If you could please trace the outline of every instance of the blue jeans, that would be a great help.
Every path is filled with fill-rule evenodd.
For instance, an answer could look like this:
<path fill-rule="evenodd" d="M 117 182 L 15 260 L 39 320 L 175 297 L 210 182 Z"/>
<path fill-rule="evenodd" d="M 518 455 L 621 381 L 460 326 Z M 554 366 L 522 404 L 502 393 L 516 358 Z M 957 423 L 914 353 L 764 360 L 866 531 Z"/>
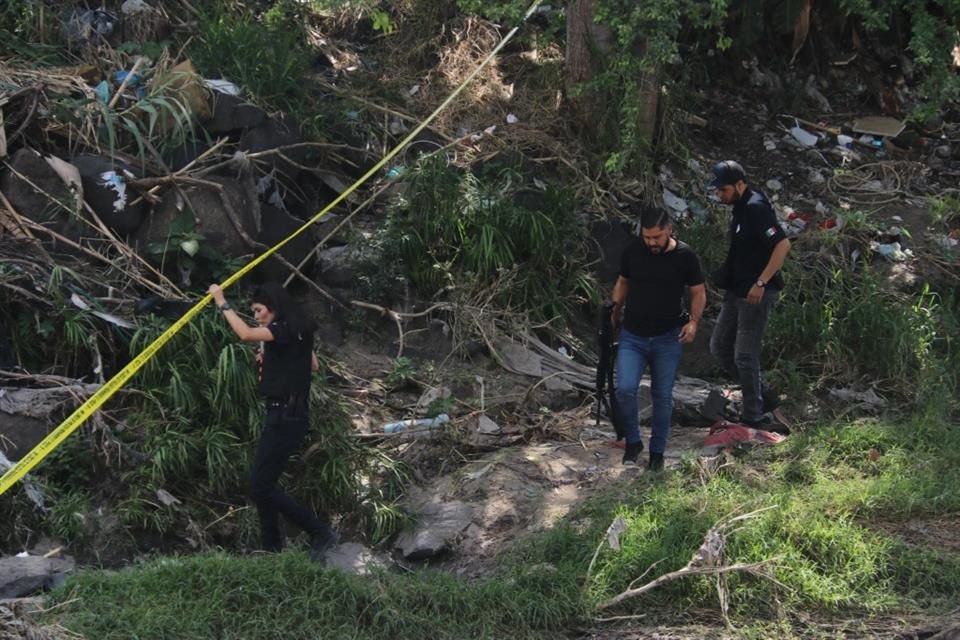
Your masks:
<path fill-rule="evenodd" d="M 651 453 L 664 453 L 671 427 L 673 403 L 672 393 L 683 347 L 679 341 L 680 327 L 660 335 L 648 337 L 637 336 L 621 328 L 616 364 L 616 395 L 627 431 L 626 439 L 628 444 L 636 444 L 640 442 L 637 392 L 641 378 L 648 365 L 650 369 L 652 404 L 652 430 L 649 449 Z"/>

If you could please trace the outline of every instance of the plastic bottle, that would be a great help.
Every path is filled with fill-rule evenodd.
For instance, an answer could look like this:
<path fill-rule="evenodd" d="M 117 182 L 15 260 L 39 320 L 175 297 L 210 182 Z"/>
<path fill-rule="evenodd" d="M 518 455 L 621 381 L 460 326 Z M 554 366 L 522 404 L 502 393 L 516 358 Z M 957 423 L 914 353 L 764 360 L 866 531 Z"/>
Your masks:
<path fill-rule="evenodd" d="M 388 423 L 383 426 L 384 433 L 395 433 L 411 427 L 424 427 L 433 428 L 444 425 L 449 422 L 449 416 L 446 414 L 439 414 L 437 417 L 431 418 L 412 419 Z"/>

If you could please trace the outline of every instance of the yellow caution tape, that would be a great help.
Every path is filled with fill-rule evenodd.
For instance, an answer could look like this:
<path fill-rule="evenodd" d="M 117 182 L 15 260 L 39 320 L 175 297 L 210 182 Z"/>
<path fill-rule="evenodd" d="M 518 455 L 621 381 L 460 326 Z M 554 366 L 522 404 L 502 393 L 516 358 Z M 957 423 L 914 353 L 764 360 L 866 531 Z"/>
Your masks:
<path fill-rule="evenodd" d="M 208 293 L 91 396 L 33 449 L 25 455 L 0 478 L 0 496 L 4 493 L 55 449 L 137 373 L 159 350 L 209 303 L 212 298 Z M 303 232 L 320 219 L 381 169 L 404 147 L 436 118 L 489 63 L 517 32 L 519 28 L 535 10 L 542 0 L 534 0 L 520 23 L 509 32 L 481 63 L 433 112 L 367 172 L 318 213 L 287 237 L 241 268 L 222 283 L 221 288 L 226 289 Z"/>

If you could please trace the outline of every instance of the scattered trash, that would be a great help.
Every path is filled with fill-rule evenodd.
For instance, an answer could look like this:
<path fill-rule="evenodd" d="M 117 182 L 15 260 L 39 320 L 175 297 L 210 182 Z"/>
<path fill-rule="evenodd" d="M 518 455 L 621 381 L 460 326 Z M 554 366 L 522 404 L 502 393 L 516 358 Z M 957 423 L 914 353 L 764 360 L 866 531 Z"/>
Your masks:
<path fill-rule="evenodd" d="M 399 119 L 394 119 L 389 122 L 388 129 L 392 135 L 398 136 L 409 131 L 408 127 Z"/>
<path fill-rule="evenodd" d="M 473 472 L 465 473 L 464 476 L 467 480 L 473 481 L 478 479 L 482 477 L 492 469 L 494 465 L 493 463 L 489 463 L 478 470 Z"/>
<path fill-rule="evenodd" d="M 134 324 L 124 319 L 112 314 L 91 309 L 93 308 L 75 292 L 71 294 L 70 300 L 72 304 L 83 311 L 87 311 L 96 316 L 116 326 L 128 329 L 133 329 L 137 328 Z"/>
<path fill-rule="evenodd" d="M 411 419 L 389 423 L 383 426 L 384 433 L 396 433 L 411 427 L 418 427 L 435 428 L 449 423 L 449 416 L 446 414 L 440 414 L 434 418 Z"/>
<path fill-rule="evenodd" d="M 805 85 L 805 94 L 818 105 L 821 111 L 825 113 L 831 113 L 833 110 L 831 104 L 817 86 L 816 76 L 811 73 Z"/>
<path fill-rule="evenodd" d="M 853 129 L 854 132 L 876 136 L 894 138 L 900 135 L 904 130 L 906 126 L 904 122 L 888 116 L 868 116 L 854 120 Z"/>
<path fill-rule="evenodd" d="M 45 504 L 45 496 L 42 492 L 33 482 L 28 475 L 20 482 L 26 495 L 34 504 L 38 509 L 45 512 L 47 510 Z M 8 459 L 2 450 L 0 450 L 0 474 L 6 473 L 14 466 L 14 462 Z"/>
<path fill-rule="evenodd" d="M 663 191 L 662 196 L 664 204 L 670 209 L 679 213 L 685 213 L 689 207 L 688 203 L 683 199 L 677 196 L 668 189 L 664 188 Z"/>
<path fill-rule="evenodd" d="M 98 100 L 105 104 L 109 104 L 111 95 L 109 84 L 106 80 L 103 80 L 94 88 L 94 92 Z"/>
<path fill-rule="evenodd" d="M 805 130 L 798 126 L 794 126 L 789 130 L 792 137 L 804 147 L 815 147 L 819 139 L 816 135 Z"/>
<path fill-rule="evenodd" d="M 782 190 L 784 186 L 782 182 L 776 179 L 769 179 L 765 184 L 768 189 L 773 192 L 778 192 Z"/>
<path fill-rule="evenodd" d="M 121 12 L 125 15 L 129 16 L 138 14 L 139 13 L 151 10 L 152 8 L 143 1 L 145 0 L 126 0 L 121 6 Z"/>
<path fill-rule="evenodd" d="M 788 236 L 796 236 L 808 226 L 811 220 L 809 215 L 797 212 L 788 207 L 786 216 L 782 223 Z"/>
<path fill-rule="evenodd" d="M 854 402 L 859 404 L 862 408 L 873 411 L 876 411 L 885 406 L 885 399 L 876 394 L 872 387 L 866 391 L 859 391 L 849 388 L 836 388 L 829 390 L 829 396 L 836 399 L 846 402 Z"/>
<path fill-rule="evenodd" d="M 143 76 L 134 71 L 120 70 L 114 73 L 114 81 L 119 86 L 118 91 L 122 91 L 125 87 L 134 90 L 138 99 L 142 99 L 146 94 L 146 88 L 143 83 Z"/>
<path fill-rule="evenodd" d="M 391 180 L 399 178 L 405 171 L 405 167 L 402 165 L 397 165 L 390 168 L 386 173 L 386 177 Z"/>
<path fill-rule="evenodd" d="M 165 490 L 161 488 L 156 490 L 156 495 L 159 501 L 166 506 L 172 506 L 180 504 L 182 502 L 180 500 Z"/>
<path fill-rule="evenodd" d="M 913 255 L 910 250 L 903 250 L 899 242 L 887 243 L 880 243 L 872 240 L 870 244 L 871 250 L 894 262 L 903 262 Z"/>
<path fill-rule="evenodd" d="M 73 11 L 64 26 L 67 40 L 72 44 L 84 44 L 96 39 L 108 37 L 113 31 L 118 21 L 116 17 L 107 11 L 102 9 L 95 10 Z"/>
<path fill-rule="evenodd" d="M 417 94 L 420 90 L 421 86 L 418 84 L 414 84 L 408 91 L 408 96 L 413 96 Z"/>
<path fill-rule="evenodd" d="M 506 117 L 506 123 L 509 124 L 514 124 L 518 122 L 520 122 L 519 121 L 518 117 L 511 113 L 509 113 Z"/>
<path fill-rule="evenodd" d="M 104 185 L 114 190 L 116 194 L 116 198 L 113 202 L 113 207 L 116 212 L 122 212 L 126 206 L 127 201 L 126 184 L 123 176 L 114 171 L 109 171 L 100 174 L 99 178 Z"/>
<path fill-rule="evenodd" d="M 478 421 L 478 433 L 486 435 L 498 434 L 501 430 L 501 427 L 494 421 L 485 414 L 480 414 Z"/>
<path fill-rule="evenodd" d="M 851 148 L 854 140 L 851 136 L 843 134 L 837 135 L 837 141 L 840 146 L 847 148 Z"/>
<path fill-rule="evenodd" d="M 810 168 L 808 175 L 808 179 L 810 183 L 816 185 L 823 184 L 826 182 L 826 178 L 823 175 L 819 169 Z"/>
<path fill-rule="evenodd" d="M 626 521 L 622 515 L 618 515 L 607 529 L 607 542 L 610 548 L 616 551 L 620 551 L 621 548 L 620 539 L 621 534 L 627 531 L 628 526 Z"/>
<path fill-rule="evenodd" d="M 952 237 L 948 235 L 940 236 L 940 242 L 942 246 L 946 249 L 951 251 L 957 247 L 960 242 L 957 238 Z"/>
<path fill-rule="evenodd" d="M 773 151 L 777 149 L 777 145 L 775 141 L 768 138 L 764 140 L 764 149 L 767 151 Z"/>
<path fill-rule="evenodd" d="M 236 84 L 224 79 L 210 79 L 204 78 L 203 81 L 206 86 L 210 89 L 228 95 L 239 96 L 241 92 L 240 88 Z"/>

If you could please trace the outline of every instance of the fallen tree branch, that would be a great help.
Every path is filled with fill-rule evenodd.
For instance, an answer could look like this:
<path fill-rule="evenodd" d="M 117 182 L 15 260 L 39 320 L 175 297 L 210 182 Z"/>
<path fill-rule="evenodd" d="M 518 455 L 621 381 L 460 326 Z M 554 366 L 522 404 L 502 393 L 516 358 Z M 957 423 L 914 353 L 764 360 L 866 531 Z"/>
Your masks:
<path fill-rule="evenodd" d="M 404 347 L 404 339 L 403 320 L 424 316 L 436 310 L 449 310 L 452 306 L 447 303 L 438 303 L 421 312 L 413 313 L 401 313 L 375 304 L 354 300 L 350 303 L 357 307 L 373 310 L 378 312 L 382 315 L 390 318 L 395 322 L 398 330 L 398 337 L 399 343 L 398 352 L 396 358 L 401 358 Z"/>
<path fill-rule="evenodd" d="M 690 576 L 699 576 L 708 575 L 718 577 L 717 590 L 722 612 L 726 620 L 727 604 L 727 594 L 725 584 L 721 578 L 728 573 L 743 572 L 768 579 L 781 586 L 785 586 L 761 569 L 778 560 L 773 558 L 751 563 L 737 563 L 730 565 L 723 564 L 725 553 L 726 538 L 731 533 L 730 528 L 735 523 L 755 517 L 761 513 L 777 507 L 770 506 L 731 518 L 714 525 L 704 536 L 704 541 L 688 563 L 682 568 L 663 575 L 639 587 L 633 586 L 647 575 L 657 563 L 648 568 L 646 572 L 631 582 L 625 591 L 599 604 L 596 609 L 601 610 L 615 606 L 627 600 L 647 593 L 665 584 Z"/>

